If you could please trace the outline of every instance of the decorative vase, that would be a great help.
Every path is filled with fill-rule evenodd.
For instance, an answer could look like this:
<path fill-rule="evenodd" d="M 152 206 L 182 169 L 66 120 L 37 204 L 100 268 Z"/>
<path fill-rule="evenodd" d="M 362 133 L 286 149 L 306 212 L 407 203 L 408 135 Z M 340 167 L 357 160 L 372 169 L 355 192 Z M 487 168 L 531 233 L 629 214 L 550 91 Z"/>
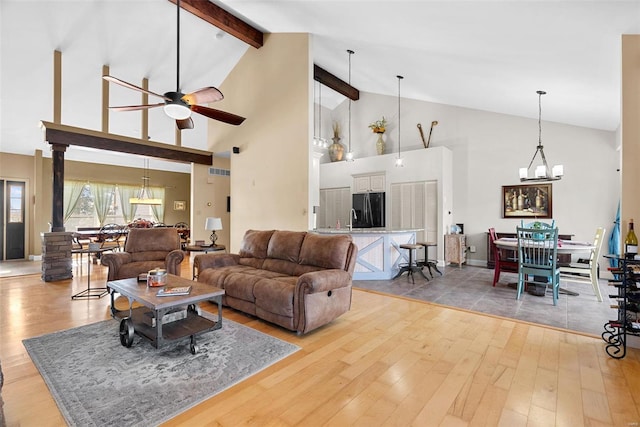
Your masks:
<path fill-rule="evenodd" d="M 376 144 L 377 154 L 380 155 L 384 154 L 385 146 L 385 142 L 383 138 L 383 133 L 378 133 L 378 138 L 376 142 Z"/>
<path fill-rule="evenodd" d="M 344 151 L 344 146 L 339 142 L 341 138 L 337 137 L 332 138 L 333 142 L 328 148 L 329 155 L 331 162 L 341 161 L 343 157 Z"/>

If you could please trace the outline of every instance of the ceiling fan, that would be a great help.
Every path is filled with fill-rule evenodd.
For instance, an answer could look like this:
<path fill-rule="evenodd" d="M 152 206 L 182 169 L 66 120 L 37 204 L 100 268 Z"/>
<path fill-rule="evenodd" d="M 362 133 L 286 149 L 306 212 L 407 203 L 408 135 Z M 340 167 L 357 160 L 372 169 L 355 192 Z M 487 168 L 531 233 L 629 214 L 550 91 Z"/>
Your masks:
<path fill-rule="evenodd" d="M 240 125 L 246 118 L 230 113 L 199 105 L 219 101 L 225 97 L 216 87 L 207 87 L 185 94 L 180 89 L 180 0 L 177 0 L 177 76 L 176 91 L 167 92 L 162 95 L 155 93 L 106 74 L 103 79 L 137 91 L 163 99 L 165 102 L 151 104 L 128 106 L 109 107 L 110 110 L 119 111 L 131 111 L 147 109 L 163 106 L 166 114 L 176 120 L 177 129 L 193 129 L 194 125 L 191 116 L 192 111 L 212 119 L 233 125 Z"/>

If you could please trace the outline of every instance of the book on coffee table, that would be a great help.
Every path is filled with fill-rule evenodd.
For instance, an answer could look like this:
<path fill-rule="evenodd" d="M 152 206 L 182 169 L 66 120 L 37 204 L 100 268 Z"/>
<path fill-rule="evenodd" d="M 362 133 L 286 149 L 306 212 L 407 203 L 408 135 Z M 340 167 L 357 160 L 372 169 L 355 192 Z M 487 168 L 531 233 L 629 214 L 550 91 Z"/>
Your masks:
<path fill-rule="evenodd" d="M 191 290 L 191 286 L 177 286 L 173 287 L 166 287 L 161 289 L 157 292 L 157 296 L 168 296 L 187 295 L 189 294 Z"/>

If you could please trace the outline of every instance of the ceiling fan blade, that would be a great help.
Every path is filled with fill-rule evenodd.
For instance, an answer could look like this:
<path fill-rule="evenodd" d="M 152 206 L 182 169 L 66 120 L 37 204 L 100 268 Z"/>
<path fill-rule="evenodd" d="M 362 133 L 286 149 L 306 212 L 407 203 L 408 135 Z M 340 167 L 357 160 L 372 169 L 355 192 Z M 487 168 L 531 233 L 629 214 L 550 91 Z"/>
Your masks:
<path fill-rule="evenodd" d="M 176 119 L 176 125 L 179 130 L 188 129 L 192 129 L 194 128 L 194 124 L 192 119 L 190 118 L 192 117 L 188 117 L 188 118 L 180 120 L 181 119 Z"/>
<path fill-rule="evenodd" d="M 142 88 L 114 77 L 109 75 L 106 75 L 102 78 L 110 82 L 115 83 L 127 88 L 151 95 L 170 101 L 167 97 L 155 93 Z"/>
<path fill-rule="evenodd" d="M 245 118 L 234 114 L 211 108 L 198 105 L 191 105 L 190 108 L 193 111 L 200 114 L 212 119 L 216 120 L 233 125 L 240 125 L 245 119 Z"/>
<path fill-rule="evenodd" d="M 148 109 L 160 106 L 164 106 L 166 104 L 164 103 L 157 103 L 159 104 L 139 105 L 131 106 L 127 106 L 109 107 L 110 110 L 117 111 L 131 111 Z"/>
<path fill-rule="evenodd" d="M 215 87 L 206 87 L 190 93 L 184 95 L 181 99 L 190 105 L 199 104 L 204 104 L 219 101 L 224 98 L 223 94 Z"/>

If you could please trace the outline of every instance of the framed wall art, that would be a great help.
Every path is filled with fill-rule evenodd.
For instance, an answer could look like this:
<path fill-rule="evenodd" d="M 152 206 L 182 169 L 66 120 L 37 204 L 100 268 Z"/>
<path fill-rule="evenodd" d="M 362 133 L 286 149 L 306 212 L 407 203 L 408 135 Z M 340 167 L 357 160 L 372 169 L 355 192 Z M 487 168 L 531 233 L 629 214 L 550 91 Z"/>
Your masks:
<path fill-rule="evenodd" d="M 184 211 L 186 208 L 186 201 L 174 201 L 174 210 L 179 211 Z"/>
<path fill-rule="evenodd" d="M 503 218 L 552 218 L 552 183 L 539 183 L 541 184 L 522 185 L 506 186 L 502 186 L 502 196 Z"/>

